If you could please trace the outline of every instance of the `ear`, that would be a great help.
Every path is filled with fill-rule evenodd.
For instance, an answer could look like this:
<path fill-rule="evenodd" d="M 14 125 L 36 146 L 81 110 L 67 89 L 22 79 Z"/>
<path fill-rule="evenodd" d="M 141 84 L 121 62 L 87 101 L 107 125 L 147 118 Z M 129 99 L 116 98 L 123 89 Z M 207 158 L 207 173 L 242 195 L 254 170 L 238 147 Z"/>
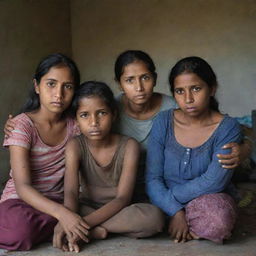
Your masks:
<path fill-rule="evenodd" d="M 39 95 L 39 85 L 37 83 L 36 79 L 33 79 L 34 88 L 37 95 L 38 93 Z"/>
<path fill-rule="evenodd" d="M 112 124 L 113 123 L 116 121 L 118 113 L 116 110 L 113 114 Z"/>
<path fill-rule="evenodd" d="M 123 87 L 122 89 L 121 84 L 115 77 L 114 79 L 115 81 L 118 85 L 119 90 L 122 91 L 123 91 Z"/>
<path fill-rule="evenodd" d="M 122 87 L 120 82 L 117 81 L 119 89 L 119 90 L 123 92 L 124 91 Z"/>
<path fill-rule="evenodd" d="M 152 87 L 155 87 L 157 82 L 157 73 L 155 73 L 154 78 L 154 86 Z"/>
<path fill-rule="evenodd" d="M 76 117 L 74 119 L 76 125 L 80 128 L 79 124 Z"/>
<path fill-rule="evenodd" d="M 215 96 L 217 87 L 215 85 L 211 90 L 210 96 Z"/>

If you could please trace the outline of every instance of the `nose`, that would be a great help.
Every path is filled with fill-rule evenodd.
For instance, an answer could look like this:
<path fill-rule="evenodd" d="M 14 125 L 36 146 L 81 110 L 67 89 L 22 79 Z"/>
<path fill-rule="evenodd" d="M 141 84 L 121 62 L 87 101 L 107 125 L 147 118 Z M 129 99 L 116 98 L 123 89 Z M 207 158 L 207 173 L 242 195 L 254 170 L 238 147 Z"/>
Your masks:
<path fill-rule="evenodd" d="M 136 86 L 135 89 L 137 91 L 143 91 L 144 88 L 143 85 L 142 81 L 139 79 L 138 79 L 135 86 Z"/>
<path fill-rule="evenodd" d="M 90 125 L 93 126 L 93 127 L 98 125 L 98 118 L 94 115 L 92 115 L 90 119 Z"/>
<path fill-rule="evenodd" d="M 58 99 L 62 99 L 64 95 L 64 91 L 62 86 L 56 86 L 55 95 L 56 98 Z"/>
<path fill-rule="evenodd" d="M 194 100 L 193 93 L 191 91 L 187 91 L 185 95 L 185 100 L 186 104 L 189 104 L 194 102 Z"/>

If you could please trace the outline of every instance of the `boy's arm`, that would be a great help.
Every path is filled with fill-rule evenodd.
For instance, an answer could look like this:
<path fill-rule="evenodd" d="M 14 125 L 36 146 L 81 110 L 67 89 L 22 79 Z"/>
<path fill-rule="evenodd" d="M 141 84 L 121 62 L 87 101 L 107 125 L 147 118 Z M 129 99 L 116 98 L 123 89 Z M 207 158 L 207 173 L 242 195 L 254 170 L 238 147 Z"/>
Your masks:
<path fill-rule="evenodd" d="M 80 154 L 80 149 L 78 143 L 75 139 L 71 139 L 68 143 L 65 150 L 65 166 L 64 187 L 64 205 L 69 209 L 74 212 L 78 212 L 78 208 L 79 188 L 79 167 L 81 152 Z"/>
<path fill-rule="evenodd" d="M 123 167 L 122 171 L 117 190 L 117 194 L 115 198 L 105 205 L 99 209 L 84 217 L 85 221 L 89 224 L 91 228 L 100 224 L 108 219 L 113 216 L 130 203 L 133 193 L 135 183 L 136 179 L 137 170 L 139 155 L 140 152 L 139 145 L 134 139 L 129 139 L 126 146 Z"/>
<path fill-rule="evenodd" d="M 78 174 L 80 158 L 80 149 L 78 144 L 75 139 L 71 139 L 66 145 L 65 154 L 65 165 L 64 188 L 64 206 L 71 211 L 75 213 L 78 211 L 79 183 L 79 176 Z M 73 233 L 71 232 L 67 233 L 64 224 L 60 221 L 56 226 L 54 231 L 53 242 L 53 246 L 66 251 L 69 249 L 66 246 L 62 241 L 65 234 L 66 233 L 69 239 L 73 240 L 73 237 L 77 238 L 78 237 L 88 243 L 88 238 L 87 238 L 89 226 L 87 224 L 80 216 L 76 214 L 79 217 L 71 223 L 73 231 Z"/>

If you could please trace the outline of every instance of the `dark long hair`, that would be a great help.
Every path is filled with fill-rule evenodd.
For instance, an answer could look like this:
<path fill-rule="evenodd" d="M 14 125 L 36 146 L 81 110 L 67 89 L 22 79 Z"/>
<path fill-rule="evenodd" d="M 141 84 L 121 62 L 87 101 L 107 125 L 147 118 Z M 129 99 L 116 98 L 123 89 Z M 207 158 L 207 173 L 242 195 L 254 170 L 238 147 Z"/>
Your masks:
<path fill-rule="evenodd" d="M 94 81 L 86 81 L 80 85 L 78 90 L 75 93 L 74 98 L 72 103 L 71 112 L 72 116 L 75 117 L 76 115 L 77 110 L 79 106 L 80 101 L 84 98 L 89 98 L 95 96 L 100 97 L 110 109 L 113 114 L 117 114 L 117 105 L 112 91 L 108 85 L 102 82 Z"/>
<path fill-rule="evenodd" d="M 191 57 L 187 57 L 182 59 L 177 62 L 171 70 L 169 77 L 170 90 L 173 95 L 174 93 L 174 81 L 176 77 L 182 74 L 187 73 L 194 73 L 208 85 L 210 89 L 217 88 L 218 86 L 216 75 L 210 65 L 203 59 L 199 57 L 193 56 Z M 210 109 L 214 110 L 219 112 L 219 106 L 218 102 L 214 96 L 210 96 Z"/>
<path fill-rule="evenodd" d="M 146 53 L 142 51 L 138 50 L 127 50 L 119 55 L 116 60 L 115 65 L 115 80 L 119 82 L 120 82 L 121 75 L 123 74 L 125 66 L 132 63 L 136 61 L 141 61 L 145 64 L 152 75 L 154 79 L 155 84 L 156 83 L 157 75 L 155 65 L 151 57 Z"/>
<path fill-rule="evenodd" d="M 41 60 L 41 61 L 37 67 L 37 68 L 33 77 L 33 81 L 34 79 L 38 85 L 39 84 L 41 80 L 42 77 L 53 67 L 58 67 L 65 66 L 69 68 L 73 77 L 74 82 L 75 86 L 75 90 L 78 89 L 78 85 L 80 84 L 80 74 L 75 62 L 68 57 L 60 53 L 56 53 L 54 54 L 48 55 L 48 56 Z M 20 113 L 26 112 L 30 112 L 36 110 L 40 107 L 40 103 L 39 96 L 35 91 L 34 86 L 34 80 L 33 82 L 33 86 L 30 90 L 28 99 L 27 101 L 21 109 Z"/>

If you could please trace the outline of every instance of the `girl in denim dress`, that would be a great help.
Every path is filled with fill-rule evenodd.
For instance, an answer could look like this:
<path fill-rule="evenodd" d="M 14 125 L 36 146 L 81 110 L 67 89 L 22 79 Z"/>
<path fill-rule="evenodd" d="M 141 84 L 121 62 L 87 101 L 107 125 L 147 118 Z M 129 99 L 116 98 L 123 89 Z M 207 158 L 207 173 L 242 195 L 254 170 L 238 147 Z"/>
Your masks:
<path fill-rule="evenodd" d="M 218 155 L 228 153 L 224 145 L 231 142 L 240 142 L 240 128 L 237 120 L 219 112 L 217 101 L 214 97 L 217 87 L 216 75 L 208 63 L 199 57 L 188 57 L 179 61 L 172 69 L 169 76 L 170 88 L 179 108 L 175 110 L 168 110 L 160 113 L 154 122 L 148 143 L 146 184 L 148 194 L 153 204 L 159 207 L 169 216 L 168 232 L 175 242 L 184 242 L 188 240 L 200 238 L 208 239 L 220 243 L 231 236 L 231 232 L 234 226 L 236 217 L 236 209 L 234 199 L 230 196 L 232 188 L 231 179 L 234 170 L 222 166 L 218 159 Z"/>

